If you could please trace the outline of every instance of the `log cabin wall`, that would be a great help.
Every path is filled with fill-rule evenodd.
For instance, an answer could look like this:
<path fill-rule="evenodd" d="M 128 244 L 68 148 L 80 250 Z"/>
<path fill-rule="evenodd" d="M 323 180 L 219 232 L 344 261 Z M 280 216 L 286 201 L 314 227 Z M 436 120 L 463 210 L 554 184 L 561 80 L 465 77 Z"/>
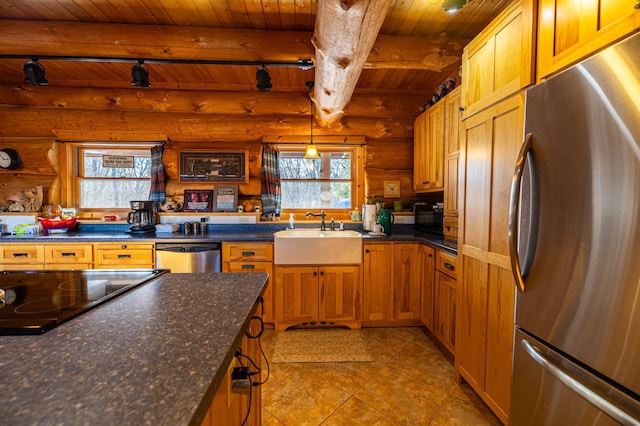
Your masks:
<path fill-rule="evenodd" d="M 164 161 L 168 177 L 167 196 L 181 196 L 185 188 L 196 188 L 204 184 L 181 184 L 178 180 L 178 154 L 179 150 L 234 149 L 249 151 L 249 184 L 239 186 L 241 199 L 260 199 L 261 142 L 266 135 L 301 135 L 303 143 L 309 132 L 309 106 L 307 93 L 241 93 L 152 90 L 132 89 L 36 87 L 19 84 L 12 87 L 0 86 L 0 139 L 2 146 L 16 149 L 22 157 L 23 167 L 14 171 L 0 171 L 0 205 L 5 205 L 8 196 L 39 184 L 44 187 L 45 201 L 66 202 L 60 191 L 60 151 L 59 135 L 75 133 L 78 139 L 90 141 L 124 141 L 137 135 L 163 135 L 166 140 Z M 314 127 L 314 136 L 364 136 L 366 142 L 365 187 L 361 189 L 364 195 L 382 195 L 384 180 L 401 181 L 401 199 L 405 204 L 415 197 L 412 188 L 413 148 L 413 119 L 421 111 L 424 99 L 419 96 L 400 99 L 391 95 L 356 94 L 341 125 L 328 129 Z"/>

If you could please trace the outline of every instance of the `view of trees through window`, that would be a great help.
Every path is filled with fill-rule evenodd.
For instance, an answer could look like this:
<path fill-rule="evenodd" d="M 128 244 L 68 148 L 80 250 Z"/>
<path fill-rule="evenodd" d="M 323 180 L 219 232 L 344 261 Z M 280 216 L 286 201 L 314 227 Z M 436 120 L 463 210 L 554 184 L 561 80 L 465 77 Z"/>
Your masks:
<path fill-rule="evenodd" d="M 130 208 L 129 200 L 145 200 L 149 199 L 151 168 L 150 149 L 91 149 L 85 148 L 80 150 L 80 161 L 79 186 L 80 208 L 96 209 L 105 208 Z M 133 157 L 133 167 L 105 167 L 103 160 L 104 155 L 124 157 Z"/>
<path fill-rule="evenodd" d="M 307 160 L 303 158 L 304 152 L 279 152 L 279 162 L 281 179 L 282 209 L 315 209 L 350 208 L 352 203 L 352 165 L 351 152 L 319 152 L 321 160 Z"/>

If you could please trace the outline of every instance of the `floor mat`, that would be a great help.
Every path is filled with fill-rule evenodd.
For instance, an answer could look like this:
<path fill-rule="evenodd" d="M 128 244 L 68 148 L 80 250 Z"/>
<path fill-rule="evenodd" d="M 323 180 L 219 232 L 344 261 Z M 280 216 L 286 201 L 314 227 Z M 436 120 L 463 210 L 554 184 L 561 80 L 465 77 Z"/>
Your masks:
<path fill-rule="evenodd" d="M 374 361 L 373 357 L 368 350 L 361 330 L 327 329 L 316 329 L 312 330 L 291 330 L 276 333 L 272 362 L 277 363 L 331 362 Z"/>

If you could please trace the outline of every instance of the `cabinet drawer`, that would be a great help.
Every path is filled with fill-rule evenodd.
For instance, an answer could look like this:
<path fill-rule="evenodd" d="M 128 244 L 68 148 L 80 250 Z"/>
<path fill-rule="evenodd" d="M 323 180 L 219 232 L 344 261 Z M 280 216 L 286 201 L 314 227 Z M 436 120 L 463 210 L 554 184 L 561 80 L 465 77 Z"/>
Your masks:
<path fill-rule="evenodd" d="M 222 258 L 224 262 L 235 262 L 239 261 L 246 262 L 267 261 L 270 262 L 273 260 L 273 249 L 271 243 L 223 243 L 222 250 Z"/>
<path fill-rule="evenodd" d="M 23 264 L 30 269 L 36 269 L 34 264 L 40 264 L 44 263 L 44 248 L 42 245 L 34 244 L 8 244 L 0 246 L 0 264 Z"/>
<path fill-rule="evenodd" d="M 272 264 L 268 262 L 229 262 L 228 267 L 228 272 L 265 272 L 271 274 L 272 272 Z"/>
<path fill-rule="evenodd" d="M 93 253 L 91 244 L 48 244 L 44 246 L 44 258 L 46 264 L 55 263 L 73 264 L 78 263 L 93 263 Z"/>
<path fill-rule="evenodd" d="M 457 279 L 457 257 L 451 254 L 441 251 L 437 251 L 436 256 L 436 269 L 452 277 Z"/>
<path fill-rule="evenodd" d="M 103 268 L 107 267 L 114 268 L 141 267 L 153 267 L 154 263 L 154 255 L 153 244 L 139 244 L 117 243 L 108 243 L 106 244 L 98 244 L 94 245 L 95 263 L 95 268 Z"/>
<path fill-rule="evenodd" d="M 458 221 L 457 217 L 445 217 L 443 223 L 443 232 L 446 239 L 457 240 L 458 236 Z"/>

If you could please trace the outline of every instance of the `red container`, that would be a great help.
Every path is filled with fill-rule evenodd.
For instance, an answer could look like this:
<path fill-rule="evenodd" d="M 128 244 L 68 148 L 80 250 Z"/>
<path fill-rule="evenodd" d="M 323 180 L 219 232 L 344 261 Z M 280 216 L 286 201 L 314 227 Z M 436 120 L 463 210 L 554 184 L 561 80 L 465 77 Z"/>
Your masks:
<path fill-rule="evenodd" d="M 74 218 L 63 219 L 55 220 L 56 219 L 39 218 L 39 220 L 44 229 L 47 234 L 50 229 L 60 229 L 73 230 L 76 225 L 77 220 L 74 216 Z"/>

